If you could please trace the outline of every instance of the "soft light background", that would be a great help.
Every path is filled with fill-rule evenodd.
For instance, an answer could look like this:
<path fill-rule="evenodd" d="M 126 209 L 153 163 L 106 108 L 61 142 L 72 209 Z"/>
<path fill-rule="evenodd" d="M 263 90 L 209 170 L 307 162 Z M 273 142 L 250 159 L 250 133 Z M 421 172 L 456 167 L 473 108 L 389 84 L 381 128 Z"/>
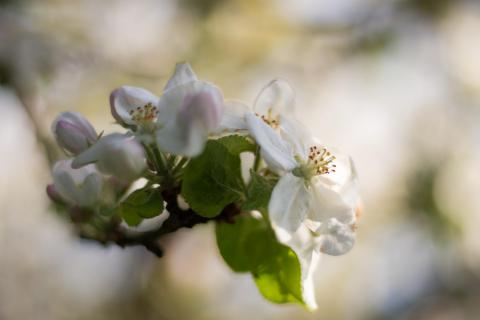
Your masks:
<path fill-rule="evenodd" d="M 464 0 L 231 0 L 125 0 L 39 1 L 1 0 L 0 5 L 0 319 L 92 319 L 239 319 L 476 319 L 480 313 L 480 40 L 480 2 Z M 249 275 L 233 274 L 223 262 L 216 249 L 212 226 L 199 226 L 164 239 L 166 257 L 157 259 L 142 249 L 103 247 L 79 241 L 49 205 L 44 189 L 49 180 L 49 163 L 62 155 L 52 145 L 49 124 L 60 110 L 77 110 L 90 118 L 98 130 L 115 131 L 109 112 L 108 95 L 112 89 L 122 84 L 143 86 L 158 93 L 178 61 L 189 61 L 199 76 L 223 87 L 225 96 L 252 102 L 261 87 L 276 76 L 289 80 L 296 89 L 298 116 L 319 138 L 353 156 L 359 173 L 364 204 L 355 250 L 342 257 L 324 257 L 315 275 L 319 310 L 312 314 L 295 305 L 276 306 L 262 299 Z"/>

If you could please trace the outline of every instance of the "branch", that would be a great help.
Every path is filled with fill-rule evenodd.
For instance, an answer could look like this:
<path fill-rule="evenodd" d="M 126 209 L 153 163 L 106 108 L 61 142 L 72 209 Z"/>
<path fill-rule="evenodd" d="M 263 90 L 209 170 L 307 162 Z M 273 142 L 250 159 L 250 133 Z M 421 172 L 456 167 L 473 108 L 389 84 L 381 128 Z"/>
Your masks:
<path fill-rule="evenodd" d="M 158 257 L 163 257 L 163 251 L 158 243 L 158 239 L 164 235 L 174 232 L 182 228 L 191 228 L 198 224 L 202 224 L 211 221 L 220 221 L 230 223 L 234 223 L 234 217 L 241 213 L 240 207 L 233 203 L 226 206 L 219 215 L 212 218 L 208 218 L 198 215 L 193 209 L 183 210 L 178 206 L 177 197 L 180 192 L 180 187 L 172 189 L 163 191 L 162 196 L 167 204 L 166 208 L 169 213 L 169 217 L 165 220 L 161 226 L 154 230 L 138 233 L 133 233 L 121 226 L 118 222 L 113 226 L 111 231 L 107 235 L 105 239 L 99 239 L 80 233 L 80 237 L 84 239 L 100 242 L 104 244 L 113 243 L 123 248 L 129 246 L 143 246 Z"/>

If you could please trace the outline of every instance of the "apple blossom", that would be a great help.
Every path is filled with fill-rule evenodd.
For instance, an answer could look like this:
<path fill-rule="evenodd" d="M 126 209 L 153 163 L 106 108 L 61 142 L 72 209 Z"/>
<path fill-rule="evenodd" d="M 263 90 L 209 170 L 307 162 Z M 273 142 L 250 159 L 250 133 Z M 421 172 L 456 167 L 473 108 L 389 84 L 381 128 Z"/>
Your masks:
<path fill-rule="evenodd" d="M 253 114 L 247 114 L 246 119 L 250 132 L 260 146 L 262 156 L 269 167 L 280 174 L 281 178 L 273 189 L 268 208 L 271 223 L 279 241 L 289 246 L 297 253 L 302 269 L 302 286 L 305 301 L 311 301 L 310 307 L 314 308 L 314 299 L 307 297 L 313 295 L 310 272 L 318 254 L 340 255 L 349 251 L 355 243 L 355 210 L 357 203 L 356 174 L 350 158 L 339 153 L 330 151 L 315 139 L 307 135 L 305 131 L 293 121 L 282 118 L 280 131 L 274 129 L 263 119 Z"/>
<path fill-rule="evenodd" d="M 281 116 L 286 117 L 293 115 L 294 109 L 294 92 L 290 85 L 285 80 L 279 79 L 274 79 L 267 84 L 260 92 L 254 101 L 253 108 L 253 112 L 268 124 L 275 128 L 280 124 Z M 247 125 L 245 121 L 245 115 L 252 112 L 250 108 L 243 102 L 235 100 L 227 100 L 225 103 L 225 110 L 219 127 L 217 133 L 226 132 L 235 132 L 242 131 L 247 129 Z"/>
<path fill-rule="evenodd" d="M 260 146 L 262 154 L 268 166 L 280 174 L 281 178 L 273 190 L 269 205 L 269 213 L 273 225 L 280 240 L 287 241 L 307 218 L 318 225 L 310 224 L 310 228 L 326 241 L 332 240 L 323 236 L 328 232 L 332 234 L 338 234 L 339 228 L 326 228 L 325 224 L 329 224 L 329 219 L 334 218 L 339 223 L 351 225 L 355 222 L 355 209 L 357 202 L 356 175 L 350 158 L 337 152 L 333 153 L 313 138 L 304 136 L 305 132 L 293 122 L 284 119 L 280 134 L 255 115 L 249 113 L 246 117 L 250 132 Z M 327 245 L 319 248 L 321 252 L 333 255 L 342 254 L 349 250 L 352 246 L 343 246 Z M 335 237 L 339 241 L 346 241 L 346 244 L 352 244 L 349 237 Z"/>
<path fill-rule="evenodd" d="M 149 144 L 153 137 L 162 150 L 173 154 L 189 156 L 198 155 L 202 150 L 210 132 L 214 132 L 219 125 L 223 113 L 224 105 L 222 93 L 217 87 L 204 81 L 199 81 L 188 63 L 181 63 L 176 66 L 175 71 L 165 87 L 162 96 L 158 97 L 145 89 L 127 86 L 120 87 L 112 92 L 110 100 L 112 114 L 119 123 L 134 130 L 137 135 Z"/>
<path fill-rule="evenodd" d="M 55 119 L 52 125 L 52 131 L 58 144 L 67 152 L 75 155 L 85 150 L 97 140 L 97 134 L 95 130 L 88 120 L 84 118 L 81 114 L 74 112 L 63 112 Z"/>
<path fill-rule="evenodd" d="M 117 123 L 127 129 L 122 133 L 114 133 L 99 137 L 89 122 L 78 113 L 68 112 L 60 114 L 53 123 L 52 130 L 58 143 L 73 159 L 58 161 L 53 168 L 53 184 L 46 187 L 48 196 L 70 215 L 80 236 L 103 244 L 114 243 L 122 247 L 141 245 L 159 257 L 164 253 L 156 241 L 160 236 L 201 223 L 215 220 L 217 244 L 225 261 L 235 272 L 251 272 L 263 296 L 276 303 L 298 302 L 310 309 L 316 309 L 313 276 L 321 254 L 340 255 L 349 251 L 355 244 L 357 196 L 356 173 L 350 158 L 318 141 L 294 119 L 294 91 L 286 81 L 278 79 L 271 81 L 260 91 L 251 108 L 239 101 L 224 101 L 222 92 L 214 85 L 198 79 L 188 63 L 179 63 L 160 96 L 140 87 L 124 86 L 114 89 L 110 96 L 111 112 Z M 168 213 L 165 223 L 148 230 L 129 230 L 125 225 L 132 227 L 161 214 L 166 209 Z M 245 179 L 243 155 L 247 152 L 255 159 L 249 164 L 251 180 Z"/>
<path fill-rule="evenodd" d="M 97 170 L 94 165 L 89 165 L 76 169 L 72 168 L 72 159 L 67 160 L 61 160 L 55 163 L 53 167 L 53 186 L 46 190 L 51 196 L 53 189 L 55 197 L 60 197 L 64 202 L 81 207 L 85 207 L 89 208 L 93 207 L 99 202 L 103 184 L 103 177 Z"/>
<path fill-rule="evenodd" d="M 111 175 L 123 181 L 131 181 L 139 177 L 146 168 L 146 160 L 144 150 L 140 143 L 132 136 L 116 133 L 113 133 L 100 138 L 96 143 L 82 153 L 77 156 L 72 163 L 72 168 L 79 168 L 86 165 L 94 163 L 101 172 Z"/>

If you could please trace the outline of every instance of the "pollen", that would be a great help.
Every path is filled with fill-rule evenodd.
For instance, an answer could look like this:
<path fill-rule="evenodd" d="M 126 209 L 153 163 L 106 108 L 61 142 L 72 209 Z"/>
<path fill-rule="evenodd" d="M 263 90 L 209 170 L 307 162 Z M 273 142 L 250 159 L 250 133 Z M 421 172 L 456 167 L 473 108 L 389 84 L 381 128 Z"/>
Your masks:
<path fill-rule="evenodd" d="M 156 106 L 152 106 L 154 105 L 150 102 L 148 103 L 142 107 L 138 107 L 129 111 L 130 117 L 131 115 L 132 120 L 139 124 L 147 123 L 155 121 L 158 115 L 158 110 Z"/>
<path fill-rule="evenodd" d="M 265 115 L 263 115 L 256 113 L 256 116 L 260 117 L 266 124 L 270 126 L 274 129 L 276 129 L 278 128 L 280 123 L 279 118 L 279 116 L 274 116 L 272 110 L 272 108 L 269 108 L 267 114 Z"/>
<path fill-rule="evenodd" d="M 320 147 L 314 146 L 310 148 L 308 157 L 309 161 L 309 165 L 314 175 L 330 174 L 336 172 L 336 164 L 333 162 L 337 159 L 324 147 Z"/>

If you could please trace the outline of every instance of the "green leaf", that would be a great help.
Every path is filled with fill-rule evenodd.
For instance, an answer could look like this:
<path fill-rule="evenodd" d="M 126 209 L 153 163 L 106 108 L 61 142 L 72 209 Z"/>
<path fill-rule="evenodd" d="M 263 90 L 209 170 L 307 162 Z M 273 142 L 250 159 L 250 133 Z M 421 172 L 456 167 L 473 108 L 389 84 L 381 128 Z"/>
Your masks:
<path fill-rule="evenodd" d="M 230 135 L 226 136 L 216 140 L 218 142 L 227 147 L 230 152 L 237 155 L 243 152 L 255 152 L 256 148 L 256 145 L 248 139 L 246 137 L 238 135 Z"/>
<path fill-rule="evenodd" d="M 261 220 L 254 219 L 243 217 L 238 217 L 233 224 L 226 223 L 216 224 L 216 237 L 219 250 L 225 261 L 234 272 L 249 272 L 252 268 L 250 261 L 249 255 L 244 253 L 249 251 L 250 238 L 254 230 L 255 229 L 264 228 Z"/>
<path fill-rule="evenodd" d="M 251 171 L 251 180 L 247 189 L 247 198 L 245 202 L 241 208 L 246 211 L 254 210 L 258 210 L 262 212 L 267 212 L 269 202 L 274 185 L 274 181 L 268 180 L 264 177 L 253 171 Z"/>
<path fill-rule="evenodd" d="M 276 303 L 296 302 L 304 305 L 302 296 L 301 283 L 301 269 L 300 264 L 296 255 L 290 248 L 277 242 L 273 232 L 264 232 L 261 234 L 257 233 L 255 240 L 257 246 L 256 250 L 258 254 L 257 259 L 258 264 L 256 269 L 251 271 L 256 283 L 256 284 L 262 294 L 269 300 Z"/>
<path fill-rule="evenodd" d="M 126 198 L 118 207 L 118 212 L 125 222 L 130 226 L 136 226 L 144 219 L 152 218 L 161 214 L 164 209 L 164 202 L 161 193 L 155 188 L 147 187 L 149 188 L 143 188 L 135 191 Z"/>
<path fill-rule="evenodd" d="M 220 253 L 228 265 L 236 272 L 251 272 L 258 288 L 264 297 L 273 302 L 278 303 L 296 302 L 304 305 L 301 289 L 301 268 L 296 254 L 289 248 L 279 243 L 271 229 L 264 220 L 256 219 L 250 216 L 239 216 L 234 224 L 217 224 L 216 231 L 217 242 Z"/>
<path fill-rule="evenodd" d="M 225 206 L 244 198 L 244 183 L 241 174 L 241 165 L 239 153 L 251 149 L 247 139 L 240 136 L 229 136 L 216 140 L 212 140 L 208 141 L 204 152 L 199 156 L 191 160 L 184 171 L 184 176 L 182 184 L 182 195 L 191 207 L 194 210 L 200 215 L 206 217 L 213 217 L 221 213 Z"/>

